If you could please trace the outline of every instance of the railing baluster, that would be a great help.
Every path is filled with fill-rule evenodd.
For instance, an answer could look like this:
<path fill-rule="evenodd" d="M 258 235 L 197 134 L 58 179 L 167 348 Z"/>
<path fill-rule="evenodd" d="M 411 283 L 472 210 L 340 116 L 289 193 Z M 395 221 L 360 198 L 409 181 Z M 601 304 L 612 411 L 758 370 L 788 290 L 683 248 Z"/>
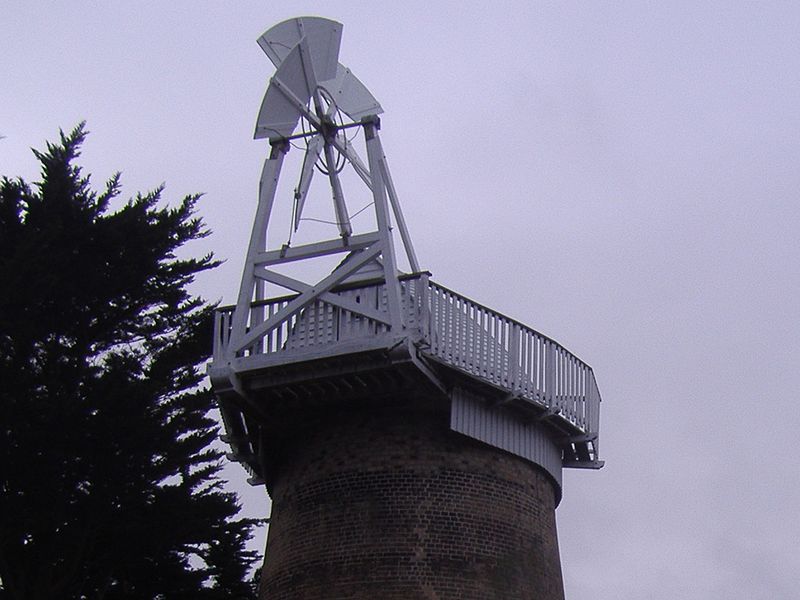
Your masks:
<path fill-rule="evenodd" d="M 520 378 L 520 368 L 519 364 L 520 360 L 520 343 L 519 328 L 517 324 L 509 323 L 510 331 L 509 363 L 508 384 L 512 391 L 516 391 L 519 387 L 518 382 Z"/>
<path fill-rule="evenodd" d="M 552 373 L 546 373 L 546 379 L 549 375 L 551 379 L 552 386 L 550 389 L 551 401 L 555 407 L 556 395 L 556 374 L 557 362 L 556 351 L 554 343 L 548 340 L 546 345 L 547 361 L 547 367 L 548 369 L 552 368 Z"/>
<path fill-rule="evenodd" d="M 447 354 L 442 357 L 446 359 L 457 360 L 457 351 L 455 347 L 455 340 L 453 334 L 454 329 L 452 321 L 453 306 L 452 305 L 453 300 L 448 293 L 445 297 L 445 315 L 443 349 Z"/>
<path fill-rule="evenodd" d="M 276 352 L 280 350 L 283 344 L 283 325 L 274 329 L 274 335 L 271 334 L 272 340 L 272 351 Z M 275 303 L 270 303 L 269 308 L 269 317 L 272 317 L 280 306 Z"/>

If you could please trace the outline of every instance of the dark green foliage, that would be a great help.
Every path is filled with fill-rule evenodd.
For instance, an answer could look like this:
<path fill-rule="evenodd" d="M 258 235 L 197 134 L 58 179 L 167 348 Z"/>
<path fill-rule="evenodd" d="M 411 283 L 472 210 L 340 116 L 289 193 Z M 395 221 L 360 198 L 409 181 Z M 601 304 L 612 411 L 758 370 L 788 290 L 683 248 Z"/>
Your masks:
<path fill-rule="evenodd" d="M 235 518 L 239 509 L 235 496 L 222 490 L 218 478 L 220 454 L 209 446 L 217 434 L 210 391 L 199 388 L 202 378 L 198 366 L 210 353 L 212 307 L 187 292 L 186 287 L 196 274 L 216 266 L 212 257 L 178 258 L 175 252 L 187 242 L 207 235 L 199 219 L 193 216 L 196 197 L 187 197 L 175 208 L 159 208 L 161 190 L 137 196 L 115 212 L 108 205 L 119 194 L 119 178 L 115 175 L 98 194 L 74 163 L 86 134 L 82 125 L 36 155 L 42 166 L 41 182 L 33 186 L 5 178 L 0 183 L 0 579 L 0 598 L 140 598 L 144 599 L 247 598 L 255 596 L 245 577 L 256 557 L 244 548 L 254 522 Z"/>

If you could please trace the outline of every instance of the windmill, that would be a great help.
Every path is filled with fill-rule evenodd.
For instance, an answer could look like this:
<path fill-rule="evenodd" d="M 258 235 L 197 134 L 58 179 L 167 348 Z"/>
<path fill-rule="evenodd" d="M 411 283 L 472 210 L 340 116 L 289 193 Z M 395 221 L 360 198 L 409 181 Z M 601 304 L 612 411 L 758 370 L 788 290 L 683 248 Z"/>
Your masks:
<path fill-rule="evenodd" d="M 591 368 L 549 337 L 438 284 L 419 266 L 380 139 L 380 104 L 354 74 L 339 62 L 342 24 L 319 17 L 298 17 L 273 26 L 257 42 L 275 67 L 257 117 L 255 138 L 268 140 L 269 149 L 261 175 L 256 212 L 236 306 L 217 310 L 210 378 L 220 405 L 232 458 L 244 464 L 254 485 L 265 484 L 274 502 L 261 587 L 266 598 L 412 597 L 423 589 L 438 590 L 439 597 L 464 597 L 482 589 L 503 597 L 563 598 L 553 510 L 560 500 L 562 467 L 601 468 L 598 447 L 600 395 Z M 308 224 L 309 198 L 316 184 L 329 208 L 329 224 L 299 244 L 292 238 Z M 291 206 L 288 238 L 276 233 L 272 219 L 278 205 Z M 300 277 L 301 267 L 324 259 L 336 261 L 330 271 Z M 361 210 L 350 213 L 351 184 L 370 200 Z M 287 156 L 292 148 L 303 154 L 289 170 Z M 400 272 L 401 260 L 411 271 Z"/>

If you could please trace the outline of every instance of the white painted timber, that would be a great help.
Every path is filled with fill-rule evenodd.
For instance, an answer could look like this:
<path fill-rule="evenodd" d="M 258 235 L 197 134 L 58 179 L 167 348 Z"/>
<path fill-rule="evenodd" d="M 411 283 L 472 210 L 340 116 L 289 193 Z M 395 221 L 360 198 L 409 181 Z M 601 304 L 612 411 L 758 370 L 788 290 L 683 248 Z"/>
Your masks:
<path fill-rule="evenodd" d="M 531 461 L 543 468 L 553 479 L 560 488 L 562 483 L 562 451 L 539 423 L 522 421 L 509 412 L 492 406 L 484 399 L 457 386 L 451 391 L 451 429 L 458 432 Z"/>

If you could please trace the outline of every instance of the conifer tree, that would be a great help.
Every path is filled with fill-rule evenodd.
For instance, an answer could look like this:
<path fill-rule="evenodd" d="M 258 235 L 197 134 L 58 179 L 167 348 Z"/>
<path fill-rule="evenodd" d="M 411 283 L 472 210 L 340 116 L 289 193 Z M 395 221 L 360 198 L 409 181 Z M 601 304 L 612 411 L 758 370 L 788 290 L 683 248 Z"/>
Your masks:
<path fill-rule="evenodd" d="M 211 392 L 203 387 L 200 366 L 210 352 L 212 307 L 186 289 L 196 275 L 217 265 L 213 257 L 183 258 L 176 253 L 185 244 L 208 234 L 194 213 L 197 196 L 185 197 L 174 209 L 161 206 L 162 189 L 136 196 L 112 211 L 112 204 L 121 192 L 118 173 L 97 193 L 75 163 L 86 134 L 83 123 L 41 152 L 33 151 L 41 164 L 41 180 L 34 185 L 5 177 L 0 182 L 0 598 L 29 599 L 204 599 L 255 597 L 246 575 L 257 557 L 245 548 L 254 521 L 236 517 L 240 509 L 234 494 L 224 491 L 219 476 L 221 454 L 210 445 L 217 435 Z"/>

